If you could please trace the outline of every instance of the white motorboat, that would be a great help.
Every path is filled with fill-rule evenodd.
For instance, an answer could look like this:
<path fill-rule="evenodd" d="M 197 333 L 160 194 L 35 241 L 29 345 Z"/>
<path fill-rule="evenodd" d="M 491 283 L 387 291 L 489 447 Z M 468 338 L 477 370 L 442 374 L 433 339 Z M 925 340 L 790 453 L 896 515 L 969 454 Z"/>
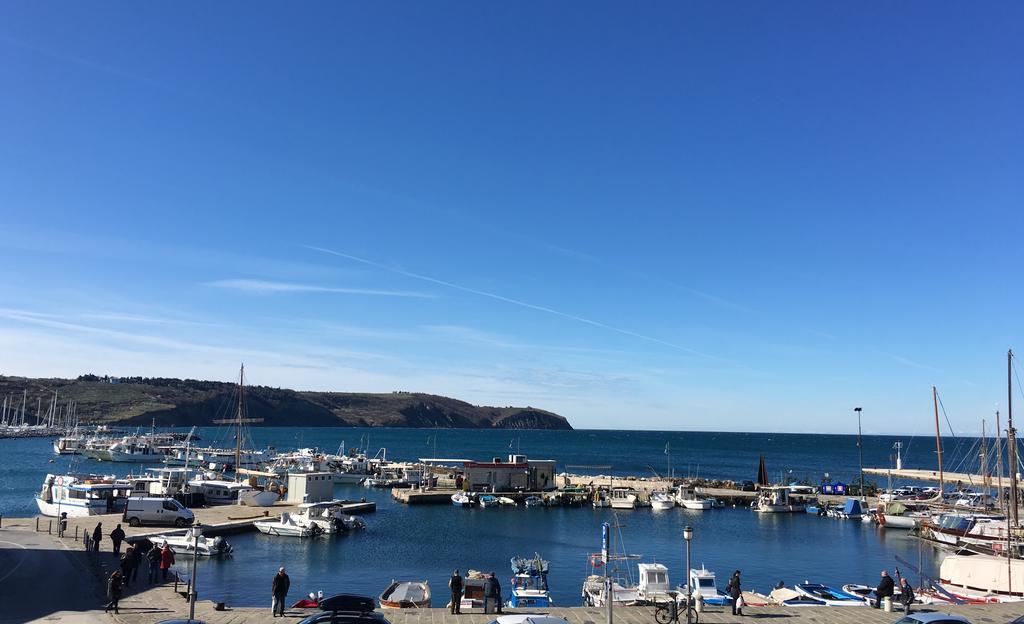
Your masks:
<path fill-rule="evenodd" d="M 599 489 L 594 492 L 592 499 L 592 506 L 595 508 L 606 508 L 611 507 L 611 502 L 609 497 L 605 491 Z"/>
<path fill-rule="evenodd" d="M 666 510 L 674 508 L 676 504 L 675 500 L 668 494 L 664 492 L 655 492 L 651 494 L 650 503 L 653 510 Z"/>
<path fill-rule="evenodd" d="M 788 487 L 766 487 L 760 489 L 757 499 L 753 504 L 755 511 L 762 513 L 782 513 L 803 512 L 805 509 L 805 504 L 796 502 L 790 498 L 790 491 Z"/>
<path fill-rule="evenodd" d="M 507 497 L 498 497 L 498 501 L 499 505 L 504 506 L 518 506 L 515 500 L 511 498 Z"/>
<path fill-rule="evenodd" d="M 478 497 L 478 503 L 481 508 L 485 508 L 496 507 L 500 505 L 499 498 L 492 495 L 483 495 Z"/>
<path fill-rule="evenodd" d="M 128 436 L 108 447 L 109 461 L 131 463 L 162 463 L 166 453 L 150 439 L 144 436 Z"/>
<path fill-rule="evenodd" d="M 323 529 L 315 524 L 307 525 L 297 522 L 289 513 L 285 512 L 277 520 L 259 521 L 253 523 L 257 530 L 264 534 L 276 536 L 298 537 L 302 538 L 315 536 L 324 533 Z"/>
<path fill-rule="evenodd" d="M 429 608 L 431 604 L 431 591 L 428 581 L 393 581 L 382 593 L 379 598 L 380 608 Z"/>
<path fill-rule="evenodd" d="M 472 496 L 465 492 L 459 492 L 452 495 L 451 499 L 453 506 L 460 507 L 466 507 L 468 508 L 474 506 L 474 501 Z"/>
<path fill-rule="evenodd" d="M 803 583 L 795 586 L 794 588 L 796 592 L 810 598 L 824 602 L 825 605 L 834 607 L 839 606 L 867 606 L 863 597 L 858 595 L 849 593 L 839 589 L 816 583 Z"/>
<path fill-rule="evenodd" d="M 173 552 L 178 555 L 191 554 L 195 551 L 199 556 L 220 556 L 230 554 L 233 550 L 232 546 L 220 536 L 215 537 L 211 539 L 201 534 L 201 530 L 194 527 L 189 529 L 184 535 L 159 535 L 148 538 L 155 545 L 160 546 L 164 544 L 168 545 Z"/>
<path fill-rule="evenodd" d="M 129 486 L 117 483 L 113 475 L 72 474 L 64 475 L 47 474 L 41 489 L 35 498 L 40 513 L 45 516 L 58 517 L 65 512 L 70 517 L 82 517 L 123 512 L 126 500 L 131 493 Z"/>
<path fill-rule="evenodd" d="M 527 507 L 541 507 L 545 506 L 544 501 L 541 497 L 535 496 L 527 496 L 524 500 L 524 505 Z"/>
<path fill-rule="evenodd" d="M 296 523 L 307 526 L 317 525 L 325 533 L 332 534 L 365 528 L 365 522 L 361 519 L 351 515 L 345 514 L 340 506 L 344 501 L 331 501 L 312 503 L 303 503 L 299 505 L 300 513 L 293 517 Z"/>
<path fill-rule="evenodd" d="M 691 587 L 695 595 L 699 594 L 704 602 L 706 604 L 718 606 L 731 605 L 733 599 L 724 592 L 718 589 L 716 585 L 716 576 L 714 572 L 706 569 L 703 566 L 699 569 L 691 569 L 690 572 Z M 685 596 L 685 588 L 681 586 L 680 591 Z"/>
<path fill-rule="evenodd" d="M 607 592 L 605 588 L 605 577 L 601 575 L 589 575 L 584 581 L 582 593 L 584 605 L 592 607 L 604 607 L 607 603 Z M 638 587 L 630 585 L 624 585 L 617 580 L 612 581 L 612 600 L 614 606 L 635 606 L 643 603 L 638 593 Z"/>

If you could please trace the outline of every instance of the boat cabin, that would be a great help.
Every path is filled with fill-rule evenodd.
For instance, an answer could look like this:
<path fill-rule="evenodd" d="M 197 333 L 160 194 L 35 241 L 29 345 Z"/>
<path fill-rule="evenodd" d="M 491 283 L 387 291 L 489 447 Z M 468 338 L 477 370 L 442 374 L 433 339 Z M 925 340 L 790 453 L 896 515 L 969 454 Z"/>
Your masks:
<path fill-rule="evenodd" d="M 130 486 L 116 482 L 113 476 L 93 475 L 58 475 L 48 474 L 36 499 L 40 513 L 47 516 L 58 517 L 65 512 L 70 517 L 77 517 L 122 512 L 127 499 L 131 493 Z"/>
<path fill-rule="evenodd" d="M 667 567 L 662 564 L 654 563 L 640 563 L 638 566 L 639 572 L 638 595 L 641 599 L 649 602 L 662 601 L 668 599 L 668 593 L 670 590 L 669 576 Z"/>

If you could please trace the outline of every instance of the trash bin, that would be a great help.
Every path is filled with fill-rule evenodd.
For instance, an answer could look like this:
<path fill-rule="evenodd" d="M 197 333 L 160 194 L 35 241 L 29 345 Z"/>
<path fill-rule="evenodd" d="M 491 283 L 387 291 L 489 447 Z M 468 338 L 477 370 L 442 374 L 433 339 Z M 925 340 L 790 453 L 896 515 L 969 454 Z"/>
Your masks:
<path fill-rule="evenodd" d="M 892 612 L 893 608 L 892 597 L 887 596 L 882 599 L 882 607 L 885 612 Z"/>

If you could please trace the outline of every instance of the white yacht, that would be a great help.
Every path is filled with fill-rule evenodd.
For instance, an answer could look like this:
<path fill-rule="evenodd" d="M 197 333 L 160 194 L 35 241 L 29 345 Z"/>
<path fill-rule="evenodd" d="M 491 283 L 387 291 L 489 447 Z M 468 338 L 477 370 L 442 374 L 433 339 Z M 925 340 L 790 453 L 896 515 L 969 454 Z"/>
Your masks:
<path fill-rule="evenodd" d="M 166 452 L 157 445 L 155 441 L 146 437 L 129 436 L 109 446 L 106 453 L 110 456 L 106 460 L 114 462 L 153 463 L 162 463 Z"/>
<path fill-rule="evenodd" d="M 686 509 L 695 510 L 707 510 L 713 508 L 713 501 L 710 499 L 702 498 L 696 494 L 696 488 L 685 486 L 679 486 L 676 491 L 675 495 L 675 499 L 678 504 Z"/>
<path fill-rule="evenodd" d="M 113 475 L 72 474 L 64 475 L 47 474 L 41 489 L 35 498 L 40 513 L 45 516 L 58 517 L 65 512 L 69 517 L 83 517 L 121 512 L 131 491 L 127 485 L 117 483 Z"/>

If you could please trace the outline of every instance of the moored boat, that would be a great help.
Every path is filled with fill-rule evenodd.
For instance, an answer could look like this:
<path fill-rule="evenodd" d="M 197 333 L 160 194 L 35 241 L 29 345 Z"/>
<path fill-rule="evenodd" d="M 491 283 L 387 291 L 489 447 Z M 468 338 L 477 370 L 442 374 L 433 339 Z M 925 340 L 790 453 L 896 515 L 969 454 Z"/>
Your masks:
<path fill-rule="evenodd" d="M 771 487 L 765 486 L 760 489 L 757 499 L 753 505 L 756 512 L 763 513 L 783 513 L 802 512 L 806 509 L 804 504 L 795 502 L 790 495 L 790 491 L 788 487 Z"/>
<path fill-rule="evenodd" d="M 167 544 L 174 553 L 179 555 L 196 553 L 200 556 L 221 556 L 229 554 L 233 551 L 233 547 L 221 537 L 208 538 L 200 532 L 198 537 L 195 532 L 200 530 L 192 527 L 183 535 L 159 535 L 148 538 L 154 545 L 159 546 Z"/>
<path fill-rule="evenodd" d="M 253 523 L 256 529 L 262 533 L 268 535 L 277 536 L 298 537 L 302 538 L 315 536 L 323 533 L 323 529 L 315 524 L 305 524 L 298 522 L 289 513 L 285 512 L 277 520 L 258 521 Z"/>
<path fill-rule="evenodd" d="M 507 603 L 508 608 L 546 608 L 554 605 L 550 595 L 547 578 L 549 563 L 541 558 L 539 554 L 535 554 L 533 558 L 528 559 L 519 557 L 512 558 L 511 563 L 513 574 L 511 596 Z"/>
<path fill-rule="evenodd" d="M 40 513 L 46 516 L 57 517 L 65 513 L 70 517 L 82 517 L 121 512 L 131 491 L 128 486 L 117 483 L 113 475 L 71 474 L 61 475 L 47 474 L 41 489 L 35 498 Z"/>
<path fill-rule="evenodd" d="M 469 493 L 463 492 L 459 492 L 452 495 L 451 499 L 453 506 L 460 507 L 464 507 L 468 508 L 474 505 L 473 497 Z"/>
<path fill-rule="evenodd" d="M 794 588 L 797 593 L 815 600 L 821 601 L 827 606 L 837 607 L 840 606 L 865 606 L 866 603 L 863 597 L 840 590 L 826 585 L 814 583 L 797 584 Z"/>
<path fill-rule="evenodd" d="M 674 508 L 676 504 L 675 500 L 666 493 L 664 492 L 652 492 L 650 499 L 650 503 L 653 510 L 666 510 Z"/>
<path fill-rule="evenodd" d="M 380 594 L 379 603 L 382 608 L 429 608 L 431 604 L 431 591 L 428 581 L 394 581 Z"/>

